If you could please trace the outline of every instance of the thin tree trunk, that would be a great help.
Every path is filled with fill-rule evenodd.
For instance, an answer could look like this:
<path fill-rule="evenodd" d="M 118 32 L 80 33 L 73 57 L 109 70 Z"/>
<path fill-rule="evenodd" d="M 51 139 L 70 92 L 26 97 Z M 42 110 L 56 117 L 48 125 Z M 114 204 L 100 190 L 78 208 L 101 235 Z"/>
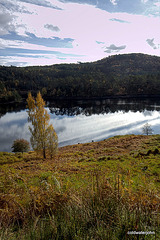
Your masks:
<path fill-rule="evenodd" d="M 46 159 L 46 151 L 44 147 L 43 152 L 43 158 Z"/>

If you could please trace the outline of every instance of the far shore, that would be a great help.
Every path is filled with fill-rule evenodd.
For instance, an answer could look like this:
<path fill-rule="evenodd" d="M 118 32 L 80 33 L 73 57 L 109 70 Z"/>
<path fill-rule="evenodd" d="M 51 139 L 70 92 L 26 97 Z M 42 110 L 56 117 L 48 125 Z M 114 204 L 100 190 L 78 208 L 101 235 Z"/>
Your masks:
<path fill-rule="evenodd" d="M 97 100 L 102 101 L 100 100 L 115 99 L 132 99 L 136 100 L 137 99 L 141 100 L 150 99 L 160 99 L 160 95 L 155 95 L 146 94 L 142 95 L 111 95 L 100 97 L 101 96 L 91 97 L 72 97 L 51 97 L 43 96 L 44 100 L 47 101 L 74 101 L 92 101 Z M 27 104 L 26 100 L 27 98 L 28 97 L 24 98 L 24 97 L 19 101 L 5 101 L 0 99 L 0 105 L 14 104 Z"/>

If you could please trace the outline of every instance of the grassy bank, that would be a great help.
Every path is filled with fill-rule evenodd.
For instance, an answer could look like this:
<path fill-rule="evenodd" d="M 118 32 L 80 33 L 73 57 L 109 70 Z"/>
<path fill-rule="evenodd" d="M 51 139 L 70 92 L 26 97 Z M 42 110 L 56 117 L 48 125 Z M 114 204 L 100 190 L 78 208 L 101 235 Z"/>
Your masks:
<path fill-rule="evenodd" d="M 139 239 L 160 239 L 160 135 L 146 136 L 126 135 L 128 136 L 118 136 L 104 141 L 74 145 L 60 148 L 58 153 L 54 160 L 47 159 L 45 161 L 33 152 L 25 154 L 0 153 L 0 239 L 23 239 L 67 239 L 138 239 L 136 235 L 128 235 L 128 231 L 156 232 L 153 234 L 140 235 Z"/>

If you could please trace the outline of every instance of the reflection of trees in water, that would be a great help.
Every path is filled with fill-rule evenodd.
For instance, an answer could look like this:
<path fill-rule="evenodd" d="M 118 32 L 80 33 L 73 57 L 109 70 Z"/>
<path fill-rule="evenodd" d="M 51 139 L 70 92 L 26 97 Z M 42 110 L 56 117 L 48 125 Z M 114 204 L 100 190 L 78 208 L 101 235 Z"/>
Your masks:
<path fill-rule="evenodd" d="M 107 100 L 102 99 L 104 100 L 95 100 L 71 102 L 54 102 L 48 104 L 51 113 L 53 114 L 53 113 L 57 115 L 65 115 L 72 116 L 82 114 L 87 116 L 91 116 L 93 114 L 97 114 L 114 113 L 119 111 L 128 112 L 130 111 L 135 112 L 140 111 L 138 112 L 143 112 L 150 111 L 150 114 L 152 114 L 151 111 L 155 110 L 160 111 L 160 101 L 146 100 L 117 100 L 105 99 Z"/>
<path fill-rule="evenodd" d="M 82 114 L 87 116 L 91 116 L 93 114 L 97 114 L 114 113 L 120 111 L 127 112 L 131 111 L 134 112 L 138 112 L 136 111 L 143 112 L 145 115 L 149 110 L 152 115 L 151 111 L 155 110 L 160 111 L 160 100 L 155 100 L 157 99 L 150 100 L 147 99 L 143 100 L 137 99 L 130 100 L 132 99 L 126 100 L 128 99 L 103 99 L 101 100 L 77 100 L 67 101 L 65 100 L 48 102 L 47 105 L 49 108 L 51 113 L 53 114 L 53 113 L 57 115 L 65 115 L 72 116 Z M 25 109 L 27 104 L 23 103 L 13 103 L 11 104 L 1 104 L 0 107 L 0 118 L 8 112 L 18 112 Z"/>
<path fill-rule="evenodd" d="M 6 113 L 17 112 L 18 112 L 25 109 L 26 108 L 26 104 L 22 103 L 11 103 L 9 104 L 0 104 L 0 118 L 6 114 Z"/>
<path fill-rule="evenodd" d="M 51 113 L 53 114 L 53 113 L 57 115 L 65 115 L 72 116 L 82 114 L 88 116 L 90 116 L 94 114 L 102 114 L 110 112 L 111 111 L 107 108 L 103 106 L 101 108 L 100 106 L 96 107 L 94 106 L 88 107 L 82 108 L 84 107 L 75 106 L 77 107 L 68 107 L 70 108 L 61 107 L 57 109 L 58 108 L 51 108 L 51 107 L 49 108 Z"/>

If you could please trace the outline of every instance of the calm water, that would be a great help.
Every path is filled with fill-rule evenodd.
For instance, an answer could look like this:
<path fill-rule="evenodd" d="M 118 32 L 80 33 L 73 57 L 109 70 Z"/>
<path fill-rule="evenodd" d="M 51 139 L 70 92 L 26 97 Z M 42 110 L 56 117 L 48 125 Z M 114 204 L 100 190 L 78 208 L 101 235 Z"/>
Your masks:
<path fill-rule="evenodd" d="M 47 104 L 47 109 L 50 114 L 51 121 L 58 135 L 59 141 L 59 146 L 63 146 L 73 144 L 102 140 L 116 135 L 131 134 L 142 134 L 142 128 L 144 124 L 148 122 L 151 126 L 155 134 L 160 134 L 160 100 L 131 100 L 102 100 L 100 101 L 89 101 L 67 102 L 53 102 Z M 0 106 L 0 151 L 11 151 L 11 147 L 14 140 L 19 138 L 30 139 L 30 133 L 28 129 L 29 124 L 27 119 L 28 117 L 26 110 L 19 106 L 14 107 L 8 106 Z"/>

